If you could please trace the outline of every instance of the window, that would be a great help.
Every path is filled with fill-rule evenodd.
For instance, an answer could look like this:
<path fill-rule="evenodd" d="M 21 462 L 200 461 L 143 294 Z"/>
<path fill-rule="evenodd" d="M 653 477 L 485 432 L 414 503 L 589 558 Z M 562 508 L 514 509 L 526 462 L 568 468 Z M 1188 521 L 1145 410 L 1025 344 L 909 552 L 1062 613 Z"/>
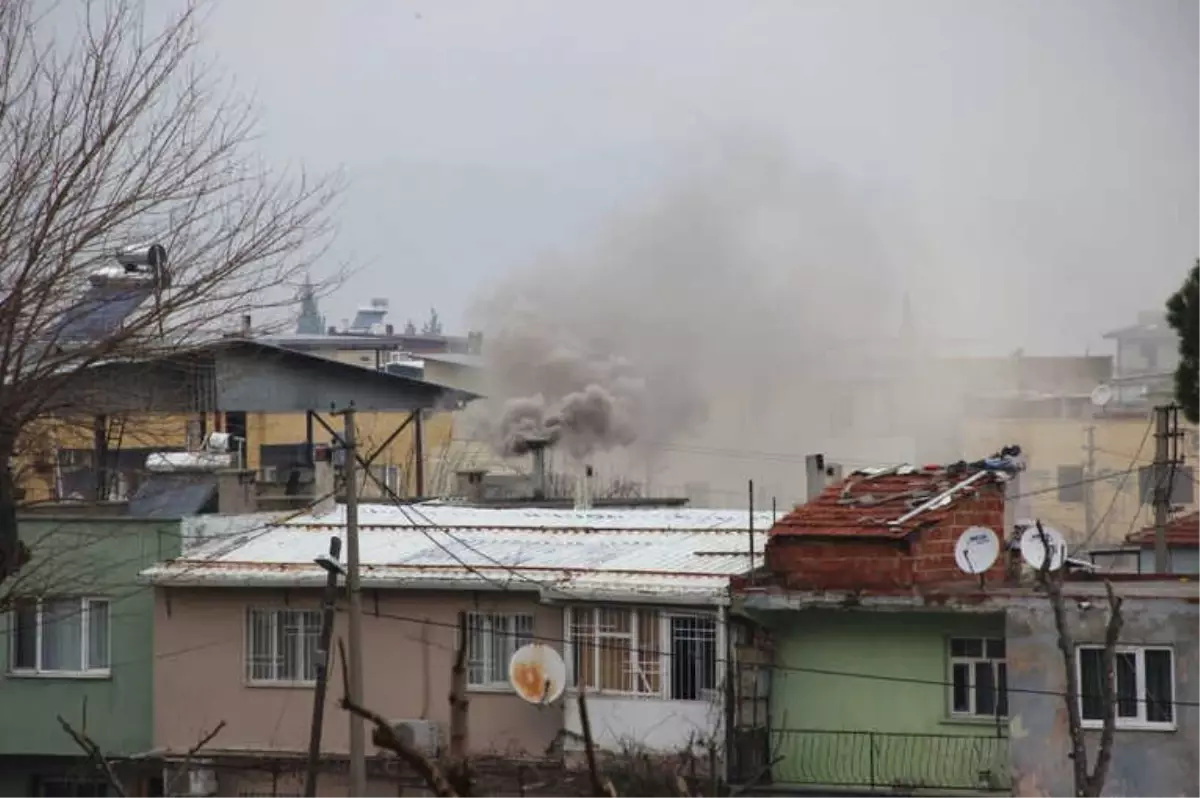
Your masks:
<path fill-rule="evenodd" d="M 1173 729 L 1175 724 L 1174 713 L 1173 657 L 1171 649 L 1163 647 L 1131 647 L 1117 646 L 1114 667 L 1117 728 L 1160 728 Z M 1103 648 L 1098 646 L 1081 646 L 1078 650 L 1078 668 L 1081 714 L 1084 725 L 1098 727 L 1102 725 L 1104 712 L 1103 691 L 1104 681 Z"/>
<path fill-rule="evenodd" d="M 315 682 L 321 621 L 321 612 L 314 610 L 281 609 L 277 610 L 250 609 L 248 613 L 247 632 L 247 677 L 249 681 L 261 683 L 302 683 Z"/>
<path fill-rule="evenodd" d="M 468 613 L 468 684 L 472 686 L 507 687 L 509 683 L 509 662 L 513 654 L 521 647 L 533 641 L 533 616 L 528 614 L 473 613 Z"/>
<path fill-rule="evenodd" d="M 64 674 L 68 675 L 105 674 L 110 669 L 109 600 L 87 598 L 19 599 L 12 614 L 10 669 L 15 673 Z"/>
<path fill-rule="evenodd" d="M 1006 717 L 1008 712 L 1006 655 L 1004 639 L 954 638 L 950 640 L 951 688 L 951 714 L 957 716 L 984 717 Z"/>
<path fill-rule="evenodd" d="M 670 698 L 678 700 L 698 700 L 708 698 L 707 694 L 715 688 L 716 672 L 716 625 L 714 619 L 695 616 L 670 616 Z"/>
<path fill-rule="evenodd" d="M 593 690 L 623 694 L 660 696 L 676 700 L 707 700 L 716 683 L 717 663 L 716 625 L 713 617 L 664 613 L 655 610 L 616 608 L 576 608 L 569 611 L 570 640 L 568 654 L 571 684 Z"/>
<path fill-rule="evenodd" d="M 108 795 L 109 791 L 108 784 L 104 782 L 58 778 L 35 778 L 36 784 L 34 794 L 46 798 L 101 798 Z"/>
<path fill-rule="evenodd" d="M 1084 467 L 1077 465 L 1059 465 L 1057 471 L 1057 491 L 1058 501 L 1064 503 L 1079 503 L 1084 501 Z"/>

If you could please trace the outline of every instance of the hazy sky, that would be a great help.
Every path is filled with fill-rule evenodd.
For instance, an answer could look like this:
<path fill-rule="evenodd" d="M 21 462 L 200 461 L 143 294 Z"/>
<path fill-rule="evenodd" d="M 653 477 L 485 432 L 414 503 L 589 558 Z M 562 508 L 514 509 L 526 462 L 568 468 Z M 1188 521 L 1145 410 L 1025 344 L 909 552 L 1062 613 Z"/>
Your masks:
<path fill-rule="evenodd" d="M 337 322 L 370 296 L 388 296 L 397 325 L 436 306 L 449 329 L 462 331 L 471 303 L 549 251 L 586 250 L 614 216 L 647 205 L 698 165 L 719 156 L 730 137 L 764 137 L 783 147 L 797 167 L 839 174 L 898 214 L 883 220 L 882 244 L 937 271 L 944 296 L 986 293 L 1000 309 L 1025 308 L 1024 318 L 970 314 L 953 324 L 1040 353 L 1102 348 L 1098 333 L 1130 322 L 1138 309 L 1160 307 L 1200 250 L 1197 4 L 1192 0 L 815 0 L 532 2 L 296 2 L 292 0 L 225 0 L 210 21 L 212 52 L 262 104 L 263 152 L 271 159 L 319 168 L 344 167 L 351 181 L 340 214 L 338 253 L 362 267 L 357 279 L 324 304 L 327 319 Z"/>

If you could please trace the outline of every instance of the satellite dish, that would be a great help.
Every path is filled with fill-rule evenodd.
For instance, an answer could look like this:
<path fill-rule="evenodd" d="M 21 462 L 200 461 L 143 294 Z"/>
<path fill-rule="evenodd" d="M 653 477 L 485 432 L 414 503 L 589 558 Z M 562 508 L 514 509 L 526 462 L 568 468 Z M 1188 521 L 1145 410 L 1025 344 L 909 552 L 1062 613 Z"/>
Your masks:
<path fill-rule="evenodd" d="M 565 689 L 566 675 L 566 666 L 561 656 L 555 649 L 540 643 L 534 643 L 524 646 L 514 653 L 509 664 L 509 679 L 518 696 L 531 704 L 548 704 L 558 699 Z"/>
<path fill-rule="evenodd" d="M 1104 408 L 1112 399 L 1114 394 L 1112 388 L 1106 384 L 1100 384 L 1095 387 L 1091 394 L 1091 402 L 1094 406 Z"/>
<path fill-rule="evenodd" d="M 959 538 L 955 547 L 955 561 L 962 572 L 975 575 L 985 573 L 995 562 L 999 556 L 1000 546 L 999 539 L 994 531 L 986 527 L 975 526 L 967 529 Z"/>
<path fill-rule="evenodd" d="M 1036 525 L 1027 528 L 1022 535 L 1020 545 L 1022 557 L 1031 568 L 1037 571 L 1041 571 L 1046 555 L 1046 546 Z M 1051 551 L 1051 559 L 1049 565 L 1049 570 L 1054 571 L 1062 567 L 1067 557 L 1067 548 L 1065 539 L 1061 533 L 1050 527 L 1044 525 L 1042 529 Z"/>

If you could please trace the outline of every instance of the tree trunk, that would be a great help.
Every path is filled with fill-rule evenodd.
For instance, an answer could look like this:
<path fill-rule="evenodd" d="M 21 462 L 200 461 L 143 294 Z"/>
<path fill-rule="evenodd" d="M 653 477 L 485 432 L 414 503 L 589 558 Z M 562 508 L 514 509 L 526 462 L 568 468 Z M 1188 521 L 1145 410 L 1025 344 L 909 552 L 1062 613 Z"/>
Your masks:
<path fill-rule="evenodd" d="M 11 460 L 15 450 L 15 437 L 10 434 L 0 433 L 0 582 L 16 572 L 27 559 L 27 552 L 19 540 L 16 515 L 17 505 L 17 488 Z"/>

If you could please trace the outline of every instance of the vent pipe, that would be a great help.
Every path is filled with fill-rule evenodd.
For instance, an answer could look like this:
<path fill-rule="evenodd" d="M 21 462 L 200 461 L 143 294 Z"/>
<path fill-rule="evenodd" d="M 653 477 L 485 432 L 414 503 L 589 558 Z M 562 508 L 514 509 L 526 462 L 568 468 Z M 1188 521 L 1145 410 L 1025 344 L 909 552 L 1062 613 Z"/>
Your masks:
<path fill-rule="evenodd" d="M 591 508 L 592 504 L 592 487 L 593 469 L 591 465 L 585 465 L 578 482 L 576 495 L 575 508 L 578 511 L 585 511 Z"/>

